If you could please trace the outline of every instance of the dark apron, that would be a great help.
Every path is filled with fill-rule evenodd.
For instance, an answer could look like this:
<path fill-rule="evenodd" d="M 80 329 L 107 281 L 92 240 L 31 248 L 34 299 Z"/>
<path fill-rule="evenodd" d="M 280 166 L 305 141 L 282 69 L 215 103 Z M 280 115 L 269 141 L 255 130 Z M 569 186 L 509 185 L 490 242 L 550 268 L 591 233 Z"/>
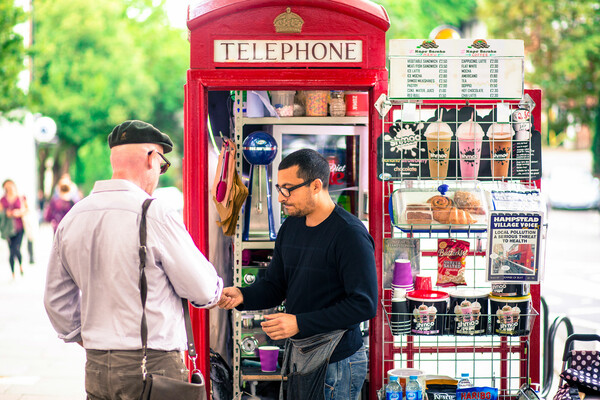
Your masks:
<path fill-rule="evenodd" d="M 330 357 L 346 330 L 337 330 L 332 332 L 315 335 L 304 339 L 288 339 L 285 349 L 281 375 L 287 377 L 287 400 L 307 400 L 305 399 L 317 400 L 324 399 L 324 384 Z M 280 400 L 284 400 L 282 384 L 280 391 Z"/>

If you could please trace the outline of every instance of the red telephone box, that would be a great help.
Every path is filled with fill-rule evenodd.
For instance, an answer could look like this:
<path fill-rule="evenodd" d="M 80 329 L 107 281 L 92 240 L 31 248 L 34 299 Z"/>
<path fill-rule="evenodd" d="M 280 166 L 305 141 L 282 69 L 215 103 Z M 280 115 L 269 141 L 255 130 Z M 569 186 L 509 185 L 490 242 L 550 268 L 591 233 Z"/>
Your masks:
<path fill-rule="evenodd" d="M 382 127 L 377 110 L 372 106 L 381 94 L 387 93 L 388 73 L 386 69 L 385 34 L 391 23 L 383 7 L 366 0 L 212 0 L 190 7 L 188 13 L 188 26 L 190 33 L 191 56 L 185 89 L 185 142 L 183 170 L 184 174 L 185 222 L 198 247 L 209 259 L 209 224 L 215 224 L 208 215 L 211 206 L 210 189 L 213 177 L 209 175 L 208 91 L 289 90 L 337 90 L 368 92 L 368 116 L 364 118 L 366 129 L 365 147 L 361 151 L 366 153 L 369 198 L 367 213 L 370 221 L 382 221 L 381 190 L 375 190 L 377 139 L 382 134 Z M 208 311 L 192 309 L 192 321 L 199 357 L 199 367 L 208 377 L 209 365 L 209 346 Z M 373 346 L 370 355 L 370 380 L 380 382 L 382 374 L 381 357 L 381 346 Z M 382 336 L 382 316 L 380 311 L 370 327 L 371 342 Z M 382 236 L 380 224 L 374 223 L 369 228 L 376 241 L 375 252 L 382 253 Z M 376 398 L 374 385 L 370 389 L 369 398 Z M 378 278 L 381 284 L 381 265 L 378 257 Z M 295 124 L 292 116 L 288 124 Z"/>

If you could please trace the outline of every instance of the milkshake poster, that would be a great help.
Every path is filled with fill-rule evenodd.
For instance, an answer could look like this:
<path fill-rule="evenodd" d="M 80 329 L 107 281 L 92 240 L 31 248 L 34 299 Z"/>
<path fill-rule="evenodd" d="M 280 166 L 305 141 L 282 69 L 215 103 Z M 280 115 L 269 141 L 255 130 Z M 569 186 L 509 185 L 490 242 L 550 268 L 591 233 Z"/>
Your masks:
<path fill-rule="evenodd" d="M 392 115 L 392 119 L 384 125 L 383 136 L 378 138 L 378 158 L 382 162 L 377 164 L 379 179 L 383 181 L 402 179 L 422 179 L 441 180 L 445 179 L 486 180 L 521 179 L 535 180 L 541 178 L 541 136 L 539 131 L 533 130 L 533 118 L 529 113 L 524 116 L 519 108 L 513 113 L 519 117 L 515 121 L 525 120 L 528 122 L 498 123 L 498 108 L 493 104 L 455 107 L 420 106 L 411 117 L 404 119 L 401 106 L 395 105 L 388 115 Z M 514 127 L 521 129 L 526 126 L 528 130 L 515 132 Z"/>
<path fill-rule="evenodd" d="M 378 176 L 381 181 L 406 178 L 417 178 L 424 175 L 424 170 L 427 160 L 426 149 L 422 143 L 421 138 L 425 124 L 423 122 L 409 123 L 396 119 L 388 128 L 383 137 L 383 142 L 379 139 L 378 149 L 380 149 L 379 159 L 383 162 L 378 163 Z M 394 115 L 394 111 L 390 114 Z"/>
<path fill-rule="evenodd" d="M 490 217 L 488 231 L 489 235 L 487 265 L 487 281 L 494 282 L 515 282 L 536 283 L 540 281 L 539 266 L 540 244 L 540 235 L 542 224 L 542 212 L 490 212 Z"/>

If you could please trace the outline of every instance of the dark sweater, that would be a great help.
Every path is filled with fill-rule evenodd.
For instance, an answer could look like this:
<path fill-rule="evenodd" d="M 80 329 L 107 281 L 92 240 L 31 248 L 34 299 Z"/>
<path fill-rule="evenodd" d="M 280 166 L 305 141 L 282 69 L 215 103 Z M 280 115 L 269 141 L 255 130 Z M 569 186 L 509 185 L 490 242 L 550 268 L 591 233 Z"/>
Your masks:
<path fill-rule="evenodd" d="M 360 220 L 337 205 L 330 216 L 316 227 L 306 227 L 305 217 L 287 217 L 278 233 L 272 260 L 263 278 L 248 287 L 241 289 L 245 300 L 239 309 L 254 310 L 275 307 L 286 299 L 286 313 L 296 315 L 299 332 L 294 338 L 302 338 L 339 329 L 348 329 L 332 355 L 330 363 L 340 361 L 355 353 L 362 345 L 359 323 L 375 317 L 377 308 L 377 280 L 374 255 L 374 244 L 372 238 Z"/>

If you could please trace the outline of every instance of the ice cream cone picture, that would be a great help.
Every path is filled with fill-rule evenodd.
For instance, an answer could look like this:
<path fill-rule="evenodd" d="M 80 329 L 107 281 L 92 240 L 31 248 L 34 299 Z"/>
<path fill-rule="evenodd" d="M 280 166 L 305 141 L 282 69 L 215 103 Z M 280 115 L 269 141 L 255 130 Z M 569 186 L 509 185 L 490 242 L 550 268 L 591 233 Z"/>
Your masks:
<path fill-rule="evenodd" d="M 499 309 L 496 314 L 498 319 L 498 322 L 502 324 L 507 324 L 512 323 L 512 308 L 508 305 L 506 305 L 501 308 L 503 309 Z"/>
<path fill-rule="evenodd" d="M 514 322 L 518 322 L 520 317 L 520 313 L 521 311 L 519 307 L 518 306 L 514 306 L 512 310 L 512 321 Z"/>
<path fill-rule="evenodd" d="M 472 321 L 472 304 L 468 301 L 466 300 L 461 303 L 461 311 L 463 318 L 463 322 L 468 322 Z"/>
<path fill-rule="evenodd" d="M 423 304 L 418 307 L 418 308 L 414 310 L 415 319 L 417 323 L 424 323 L 428 322 L 428 309 L 427 305 Z"/>
<path fill-rule="evenodd" d="M 477 301 L 472 303 L 472 306 L 473 320 L 478 322 L 481 315 L 481 304 Z"/>
<path fill-rule="evenodd" d="M 432 306 L 429 306 L 427 310 L 428 314 L 428 318 L 427 322 L 433 323 L 435 321 L 437 313 L 437 311 L 436 307 Z"/>

